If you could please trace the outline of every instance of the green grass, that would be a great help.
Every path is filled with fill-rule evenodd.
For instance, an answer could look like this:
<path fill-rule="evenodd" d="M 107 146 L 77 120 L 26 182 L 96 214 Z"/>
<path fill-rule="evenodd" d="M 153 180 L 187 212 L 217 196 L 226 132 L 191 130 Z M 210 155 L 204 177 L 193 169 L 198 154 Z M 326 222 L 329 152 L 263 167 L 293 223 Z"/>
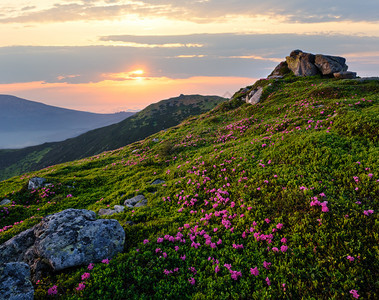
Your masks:
<path fill-rule="evenodd" d="M 107 264 L 95 263 L 94 270 L 88 271 L 86 266 L 61 272 L 45 278 L 36 287 L 36 299 L 45 298 L 50 287 L 57 284 L 59 297 L 66 299 L 344 299 L 352 299 L 351 290 L 356 290 L 363 299 L 378 299 L 378 218 L 378 121 L 379 81 L 362 83 L 351 80 L 288 77 L 283 80 L 271 80 L 258 83 L 264 85 L 264 100 L 259 105 L 249 105 L 238 99 L 244 95 L 236 92 L 233 100 L 221 104 L 208 113 L 188 119 L 179 125 L 122 148 L 77 161 L 62 164 L 0 182 L 0 195 L 15 202 L 15 206 L 8 206 L 9 214 L 0 209 L 0 227 L 14 225 L 0 234 L 1 243 L 37 223 L 40 217 L 72 207 L 94 210 L 123 203 L 125 199 L 143 193 L 148 200 L 148 206 L 107 217 L 119 220 L 126 232 L 125 250 Z M 32 194 L 24 188 L 31 176 L 42 176 L 54 185 L 53 194 L 41 199 L 42 191 Z M 83 291 L 76 290 L 84 272 L 91 273 Z M 327 201 L 328 212 L 323 212 L 320 205 L 310 206 L 317 198 L 321 203 Z M 151 182 L 159 178 L 167 182 L 153 187 Z M 259 276 L 252 275 L 250 269 L 258 267 Z M 263 266 L 264 262 L 272 263 L 268 269 Z M 157 238 L 163 238 L 163 242 L 157 243 Z M 348 256 L 355 257 L 351 263 Z M 184 242 L 178 236 L 179 231 Z"/>

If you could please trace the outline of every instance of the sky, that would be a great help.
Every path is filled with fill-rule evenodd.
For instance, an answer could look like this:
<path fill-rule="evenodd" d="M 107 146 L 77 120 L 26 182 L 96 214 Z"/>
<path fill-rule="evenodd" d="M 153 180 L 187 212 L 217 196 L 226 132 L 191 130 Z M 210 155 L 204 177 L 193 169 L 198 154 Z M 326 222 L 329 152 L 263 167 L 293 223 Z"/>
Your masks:
<path fill-rule="evenodd" d="M 270 74 L 274 67 L 295 49 L 300 49 L 306 52 L 344 56 L 350 69 L 362 76 L 379 76 L 379 0 L 320 0 L 316 1 L 300 0 L 179 0 L 0 0 L 0 94 L 9 94 L 55 106 L 101 113 L 139 110 L 154 102 L 183 94 L 227 95 Z"/>

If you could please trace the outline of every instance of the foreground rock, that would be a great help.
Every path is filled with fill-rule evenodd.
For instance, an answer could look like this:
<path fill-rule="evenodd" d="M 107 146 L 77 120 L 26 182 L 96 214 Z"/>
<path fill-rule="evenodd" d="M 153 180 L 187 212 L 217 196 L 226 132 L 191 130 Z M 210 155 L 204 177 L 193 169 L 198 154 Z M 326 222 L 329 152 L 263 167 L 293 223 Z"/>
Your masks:
<path fill-rule="evenodd" d="M 34 298 L 34 289 L 32 284 L 30 280 L 30 270 L 29 266 L 25 263 L 21 262 L 13 262 L 11 263 L 7 263 L 1 266 L 0 267 L 0 299 L 21 300 L 28 300 Z"/>
<path fill-rule="evenodd" d="M 130 208 L 136 207 L 140 207 L 148 205 L 147 204 L 147 199 L 143 196 L 145 195 L 138 195 L 134 197 L 129 199 L 125 200 L 124 205 Z"/>
<path fill-rule="evenodd" d="M 43 186 L 43 185 L 46 181 L 46 179 L 44 178 L 38 177 L 34 177 L 30 179 L 28 183 L 28 190 L 37 189 Z"/>
<path fill-rule="evenodd" d="M 91 262 L 97 262 L 103 259 L 112 257 L 123 250 L 125 239 L 125 233 L 122 227 L 117 220 L 103 219 L 96 220 L 96 214 L 92 211 L 81 209 L 67 209 L 67 210 L 47 216 L 38 224 L 32 228 L 23 232 L 9 240 L 0 246 L 0 265 L 8 262 L 17 261 L 22 261 L 28 263 L 33 273 L 37 273 L 37 279 L 41 272 L 47 270 L 58 271 L 67 268 L 89 264 Z"/>

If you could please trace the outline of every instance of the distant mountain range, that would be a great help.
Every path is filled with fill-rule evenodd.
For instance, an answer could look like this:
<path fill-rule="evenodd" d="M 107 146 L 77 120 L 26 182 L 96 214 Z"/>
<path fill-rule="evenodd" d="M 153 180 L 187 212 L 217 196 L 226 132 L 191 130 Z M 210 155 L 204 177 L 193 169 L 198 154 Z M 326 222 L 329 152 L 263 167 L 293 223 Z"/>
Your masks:
<path fill-rule="evenodd" d="M 71 138 L 61 142 L 47 143 L 41 145 L 29 147 L 21 149 L 12 149 L 0 150 L 0 180 L 4 179 L 30 171 L 41 169 L 49 166 L 86 157 L 100 153 L 104 151 L 116 149 L 126 145 L 145 138 L 150 135 L 173 126 L 177 125 L 187 118 L 191 116 L 199 115 L 212 109 L 220 103 L 227 99 L 216 96 L 186 95 L 181 95 L 178 97 L 172 98 L 155 103 L 150 105 L 141 111 L 126 119 L 116 124 L 92 130 L 74 138 Z"/>
<path fill-rule="evenodd" d="M 117 123 L 135 114 L 131 112 L 123 112 L 111 114 L 100 114 L 61 108 L 8 95 L 0 95 L 0 149 L 18 148 L 41 144 L 41 143 L 50 142 L 62 141 L 68 138 L 72 138 L 90 130 Z"/>

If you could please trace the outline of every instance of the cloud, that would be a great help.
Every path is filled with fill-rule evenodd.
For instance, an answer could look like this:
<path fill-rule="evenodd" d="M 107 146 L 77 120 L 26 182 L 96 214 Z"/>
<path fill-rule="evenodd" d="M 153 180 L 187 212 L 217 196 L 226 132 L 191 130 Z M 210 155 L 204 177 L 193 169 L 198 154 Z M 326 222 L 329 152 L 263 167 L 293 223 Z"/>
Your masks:
<path fill-rule="evenodd" d="M 354 0 L 320 0 L 316 2 L 300 0 L 233 0 L 212 0 L 204 1 L 183 0 L 179 1 L 169 0 L 140 0 L 136 1 L 118 0 L 98 1 L 100 0 L 78 1 L 71 0 L 64 4 L 55 4 L 50 7 L 42 7 L 37 10 L 28 10 L 18 9 L 18 14 L 13 16 L 0 18 L 0 23 L 58 22 L 85 20 L 112 20 L 122 18 L 129 15 L 136 14 L 142 17 L 165 17 L 178 20 L 187 20 L 198 23 L 223 22 L 228 18 L 234 18 L 238 16 L 250 17 L 265 16 L 269 18 L 281 18 L 285 21 L 295 23 L 306 23 L 352 21 L 361 21 L 378 23 L 379 4 L 377 0 L 358 1 Z"/>
<path fill-rule="evenodd" d="M 144 70 L 144 78 L 155 78 L 166 77 L 172 79 L 182 79 L 198 76 L 219 76 L 259 78 L 267 76 L 274 67 L 294 49 L 301 49 L 308 52 L 335 55 L 346 55 L 347 61 L 350 70 L 357 71 L 360 76 L 375 76 L 379 67 L 379 62 L 377 58 L 379 46 L 379 39 L 374 37 L 364 37 L 341 35 L 253 34 L 228 34 L 202 34 L 167 36 L 138 36 L 126 35 L 102 37 L 102 40 L 127 46 L 44 47 L 18 46 L 0 48 L 0 64 L 2 68 L 0 75 L 0 84 L 20 82 L 42 81 L 47 83 L 64 82 L 76 84 L 102 81 L 106 78 L 112 80 L 131 80 L 128 76 L 121 75 L 136 70 Z M 147 45 L 147 47 L 131 47 L 129 43 Z M 166 44 L 181 45 L 180 47 L 158 47 Z M 194 47 L 182 46 L 191 44 L 202 45 L 202 47 Z M 113 74 L 105 78 L 103 74 Z"/>

